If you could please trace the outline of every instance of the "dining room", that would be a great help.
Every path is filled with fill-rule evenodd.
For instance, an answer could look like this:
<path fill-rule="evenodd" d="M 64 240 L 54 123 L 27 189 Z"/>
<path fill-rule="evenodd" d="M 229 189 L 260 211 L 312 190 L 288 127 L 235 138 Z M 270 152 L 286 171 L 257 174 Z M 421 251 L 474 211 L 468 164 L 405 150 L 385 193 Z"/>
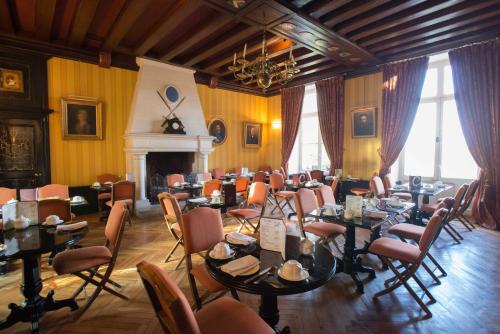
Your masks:
<path fill-rule="evenodd" d="M 500 206 L 500 0 L 464 1 L 185 0 L 0 0 L 0 333 L 495 333 L 500 332 L 497 313 Z"/>

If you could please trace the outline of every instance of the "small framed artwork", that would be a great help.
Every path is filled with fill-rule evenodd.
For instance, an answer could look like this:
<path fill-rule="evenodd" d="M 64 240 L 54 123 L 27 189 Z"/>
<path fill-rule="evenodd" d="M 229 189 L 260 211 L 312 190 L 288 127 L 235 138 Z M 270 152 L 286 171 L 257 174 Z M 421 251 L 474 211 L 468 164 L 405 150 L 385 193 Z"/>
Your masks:
<path fill-rule="evenodd" d="M 376 107 L 365 107 L 361 108 L 357 108 L 352 110 L 352 138 L 359 138 L 376 137 Z"/>
<path fill-rule="evenodd" d="M 218 145 L 223 144 L 227 138 L 227 135 L 226 126 L 223 120 L 218 118 L 215 118 L 210 121 L 208 125 L 208 129 L 209 135 L 214 137 L 213 144 Z"/>
<path fill-rule="evenodd" d="M 260 123 L 254 123 L 244 122 L 244 147 L 249 148 L 258 148 L 261 146 L 262 132 L 262 124 Z"/>
<path fill-rule="evenodd" d="M 0 68 L 0 91 L 19 93 L 23 93 L 24 91 L 23 73 L 21 70 L 17 70 L 5 68 Z"/>
<path fill-rule="evenodd" d="M 97 99 L 81 97 L 62 98 L 62 117 L 63 139 L 92 140 L 100 140 L 103 138 L 102 131 L 102 104 Z"/>

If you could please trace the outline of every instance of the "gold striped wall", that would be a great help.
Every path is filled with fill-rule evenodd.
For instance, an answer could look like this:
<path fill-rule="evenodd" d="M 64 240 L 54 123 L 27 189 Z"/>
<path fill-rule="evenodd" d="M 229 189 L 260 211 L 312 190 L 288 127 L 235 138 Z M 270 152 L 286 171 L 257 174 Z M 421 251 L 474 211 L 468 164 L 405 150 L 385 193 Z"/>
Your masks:
<path fill-rule="evenodd" d="M 345 91 L 345 122 L 344 145 L 344 154 L 343 171 L 344 175 L 349 175 L 366 179 L 370 179 L 374 172 L 378 172 L 380 165 L 380 159 L 377 151 L 380 146 L 381 114 L 382 88 L 382 75 L 381 72 L 346 80 Z M 377 106 L 377 136 L 374 138 L 352 138 L 351 123 L 352 123 L 351 112 L 353 108 L 362 107 L 372 107 Z"/>
<path fill-rule="evenodd" d="M 124 176 L 125 171 L 125 162 L 123 148 L 124 143 L 122 136 L 125 130 L 134 89 L 137 76 L 137 72 L 115 68 L 105 69 L 92 64 L 57 58 L 53 58 L 48 61 L 48 80 L 49 108 L 55 111 L 49 116 L 50 136 L 51 174 L 53 183 L 61 183 L 73 186 L 90 184 L 95 181 L 96 175 L 104 173 L 113 173 Z M 61 97 L 80 96 L 98 98 L 103 104 L 104 140 L 62 140 Z"/>

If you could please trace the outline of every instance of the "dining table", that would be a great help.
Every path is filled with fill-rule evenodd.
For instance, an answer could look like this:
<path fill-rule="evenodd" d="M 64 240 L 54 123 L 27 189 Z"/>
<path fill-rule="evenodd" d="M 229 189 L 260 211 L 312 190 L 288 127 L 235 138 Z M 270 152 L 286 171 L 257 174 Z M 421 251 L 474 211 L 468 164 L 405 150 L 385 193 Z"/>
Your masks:
<path fill-rule="evenodd" d="M 220 209 L 222 214 L 226 213 L 229 208 L 240 206 L 247 199 L 242 196 L 236 196 L 234 202 L 226 201 L 224 196 L 220 196 L 219 201 L 214 201 L 212 196 L 199 196 L 192 198 L 188 199 L 187 204 L 190 209 L 198 207 L 209 207 L 215 209 Z"/>
<path fill-rule="evenodd" d="M 173 193 L 178 192 L 187 192 L 190 194 L 190 198 L 194 198 L 203 188 L 203 184 L 185 182 L 179 185 L 169 186 L 168 187 Z"/>
<path fill-rule="evenodd" d="M 5 245 L 5 249 L 0 252 L 0 261 L 22 260 L 23 266 L 22 272 L 21 291 L 24 297 L 24 301 L 18 305 L 14 303 L 9 303 L 10 314 L 4 320 L 0 321 L 0 330 L 6 329 L 18 322 L 27 322 L 31 323 L 31 333 L 40 333 L 39 322 L 40 318 L 48 311 L 53 311 L 64 307 L 68 307 L 72 310 L 76 310 L 79 306 L 73 298 L 54 301 L 54 292 L 52 289 L 45 298 L 40 295 L 43 285 L 40 275 L 40 258 L 42 254 L 49 253 L 61 248 L 70 246 L 75 244 L 85 236 L 88 231 L 87 227 L 78 230 L 66 231 L 57 231 L 55 227 L 48 227 L 40 225 L 35 225 L 23 230 L 14 230 L 0 231 L 0 243 Z"/>
<path fill-rule="evenodd" d="M 290 333 L 290 329 L 286 326 L 280 330 L 278 326 L 279 319 L 278 296 L 298 294 L 313 290 L 324 285 L 335 275 L 337 259 L 329 251 L 318 242 L 314 243 L 314 251 L 309 257 L 300 253 L 300 237 L 287 235 L 285 245 L 285 258 L 281 257 L 283 253 L 262 249 L 257 242 L 244 246 L 240 245 L 229 245 L 235 252 L 234 256 L 226 260 L 217 260 L 210 257 L 208 251 L 205 260 L 207 270 L 214 279 L 225 286 L 243 292 L 260 296 L 259 316 L 278 333 Z M 233 276 L 221 270 L 220 266 L 230 261 L 250 254 L 260 260 L 259 270 L 271 268 L 263 279 L 248 282 L 248 276 Z M 296 282 L 283 279 L 277 274 L 277 270 L 287 260 L 297 260 L 310 275 L 307 279 Z"/>
<path fill-rule="evenodd" d="M 382 225 L 394 221 L 396 216 L 401 215 L 412 210 L 415 203 L 407 202 L 398 207 L 394 207 L 388 206 L 375 208 L 378 210 L 387 212 L 387 218 L 373 218 L 363 214 L 362 217 L 345 218 L 342 213 L 338 214 L 325 208 L 319 208 L 308 214 L 309 217 L 331 223 L 342 225 L 346 228 L 344 248 L 342 257 L 339 261 L 337 268 L 337 272 L 342 272 L 351 276 L 355 283 L 357 288 L 357 292 L 363 294 L 364 292 L 364 284 L 357 273 L 368 273 L 369 279 L 374 279 L 376 276 L 374 269 L 362 265 L 362 258 L 358 255 L 367 254 L 370 244 L 381 236 L 381 229 Z M 365 242 L 364 248 L 356 248 L 356 230 L 360 228 L 370 230 L 370 240 Z"/>

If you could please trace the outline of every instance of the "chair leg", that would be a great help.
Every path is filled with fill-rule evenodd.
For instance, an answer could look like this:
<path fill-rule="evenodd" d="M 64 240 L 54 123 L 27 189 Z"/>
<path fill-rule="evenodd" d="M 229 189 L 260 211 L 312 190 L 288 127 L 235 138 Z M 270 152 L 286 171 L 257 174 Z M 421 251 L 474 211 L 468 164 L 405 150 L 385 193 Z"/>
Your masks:
<path fill-rule="evenodd" d="M 459 232 L 455 229 L 451 223 L 452 222 L 448 222 L 447 225 L 452 232 L 461 240 L 463 240 L 463 238 Z"/>
<path fill-rule="evenodd" d="M 92 270 L 88 271 L 91 273 L 92 273 L 96 274 L 94 275 L 102 279 L 106 278 L 105 277 L 105 276 L 96 271 Z M 117 287 L 118 288 L 122 288 L 122 286 L 109 278 L 106 280 L 111 284 Z"/>
<path fill-rule="evenodd" d="M 239 296 L 237 292 L 234 288 L 230 288 L 230 292 L 233 298 L 239 301 L 240 301 L 240 300 Z"/>
<path fill-rule="evenodd" d="M 390 260 L 382 256 L 381 257 L 383 260 L 394 273 L 395 274 L 397 279 L 399 280 L 394 283 L 394 284 L 390 286 L 385 289 L 378 292 L 373 296 L 373 298 L 377 298 L 390 292 L 394 290 L 403 284 L 403 280 L 401 278 L 403 277 L 401 273 L 399 273 Z M 405 276 L 406 278 L 406 273 Z"/>
<path fill-rule="evenodd" d="M 71 299 L 75 299 L 84 289 L 87 285 L 88 285 L 89 281 L 85 280 L 84 281 L 80 286 L 72 295 L 70 298 Z M 93 273 L 88 277 L 92 278 L 94 278 L 93 277 L 97 271 L 98 267 L 96 268 L 95 268 Z"/>
<path fill-rule="evenodd" d="M 458 218 L 457 216 L 458 221 L 460 221 L 468 230 L 472 232 L 473 230 L 473 225 L 471 228 L 470 223 L 466 222 L 460 215 Z"/>
<path fill-rule="evenodd" d="M 451 232 L 446 223 L 443 227 L 443 230 L 447 232 L 453 239 L 456 243 L 460 244 L 461 243 L 459 239 Z"/>
<path fill-rule="evenodd" d="M 415 273 L 412 277 L 415 281 L 420 287 L 428 297 L 429 298 L 431 303 L 435 303 L 436 301 L 432 294 L 429 291 L 421 281 L 416 275 Z"/>
<path fill-rule="evenodd" d="M 196 285 L 195 278 L 189 273 L 188 275 L 190 287 L 192 292 L 196 307 L 197 310 L 200 310 L 202 307 L 201 299 L 198 292 Z"/>
<path fill-rule="evenodd" d="M 468 223 L 470 227 L 473 227 L 471 228 L 476 229 L 476 227 L 465 215 L 461 214 L 460 217 Z"/>
<path fill-rule="evenodd" d="M 185 259 L 185 255 L 184 254 L 177 264 L 174 270 L 177 270 Z"/>
<path fill-rule="evenodd" d="M 439 279 L 429 267 L 423 262 L 422 261 L 422 266 L 432 278 L 436 283 L 436 284 L 440 285 L 441 283 L 441 281 Z"/>
<path fill-rule="evenodd" d="M 435 259 L 430 253 L 429 251 L 427 254 L 427 255 L 429 258 L 433 263 L 440 271 L 442 274 L 442 276 L 447 276 L 447 273 L 442 267 Z"/>
<path fill-rule="evenodd" d="M 180 244 L 181 243 L 181 239 L 179 238 L 175 244 L 171 249 L 166 258 L 164 261 L 164 263 L 167 263 L 177 248 Z"/>

